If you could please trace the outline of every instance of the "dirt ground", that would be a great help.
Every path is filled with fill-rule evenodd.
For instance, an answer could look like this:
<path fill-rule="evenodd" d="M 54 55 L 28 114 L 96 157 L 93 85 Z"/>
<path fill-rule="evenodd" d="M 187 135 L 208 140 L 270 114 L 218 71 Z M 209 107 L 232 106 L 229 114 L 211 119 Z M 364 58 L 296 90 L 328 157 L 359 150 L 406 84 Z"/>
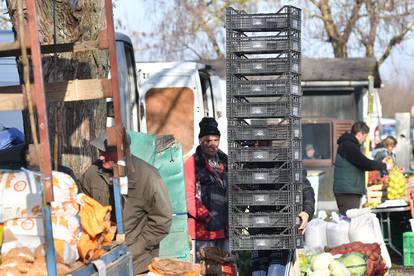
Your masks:
<path fill-rule="evenodd" d="M 393 265 L 392 263 L 392 267 L 389 272 L 389 276 L 414 276 L 414 267 L 404 267 L 403 264 L 403 259 L 394 252 L 390 250 L 389 251 L 390 255 Z"/>
<path fill-rule="evenodd" d="M 414 275 L 414 267 L 405 267 L 401 265 L 399 265 L 393 264 L 393 266 L 390 271 L 389 274 L 389 276 L 410 276 Z"/>

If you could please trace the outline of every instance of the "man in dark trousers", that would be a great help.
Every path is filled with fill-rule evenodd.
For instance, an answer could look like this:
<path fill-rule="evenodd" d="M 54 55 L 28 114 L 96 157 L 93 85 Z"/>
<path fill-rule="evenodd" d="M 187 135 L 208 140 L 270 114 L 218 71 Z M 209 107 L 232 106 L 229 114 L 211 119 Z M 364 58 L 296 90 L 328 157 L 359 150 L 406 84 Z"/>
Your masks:
<path fill-rule="evenodd" d="M 195 260 L 198 262 L 200 258 L 199 252 L 202 248 L 209 247 L 217 247 L 222 249 L 228 251 L 227 226 L 228 222 L 227 213 L 228 186 L 227 181 L 227 156 L 218 149 L 220 140 L 220 132 L 218 129 L 218 124 L 214 118 L 204 117 L 200 123 L 199 144 L 194 155 L 187 159 L 184 166 L 185 172 L 186 184 L 189 232 L 194 245 Z"/>
<path fill-rule="evenodd" d="M 273 261 L 278 263 L 278 275 L 284 275 L 284 271 L 286 270 L 286 266 L 289 261 L 289 253 L 294 254 L 294 252 L 290 250 L 265 250 L 259 251 L 254 249 L 251 254 L 251 261 L 252 271 L 257 273 L 259 275 L 259 271 L 264 271 L 268 272 L 269 266 Z M 302 211 L 297 215 L 300 219 L 300 224 L 298 228 L 303 234 L 306 230 L 306 227 L 308 223 L 312 218 L 315 211 L 315 194 L 310 182 L 307 178 L 307 171 L 303 170 L 303 180 L 302 190 L 303 200 Z"/>
<path fill-rule="evenodd" d="M 159 243 L 169 232 L 172 220 L 172 208 L 167 189 L 156 169 L 142 160 L 130 154 L 128 145 L 126 152 L 127 160 L 128 182 L 128 193 L 123 199 L 123 220 L 126 239 L 126 244 L 132 254 L 135 274 L 141 274 L 148 272 L 148 266 L 153 258 L 159 256 Z M 102 136 L 90 142 L 99 150 L 99 161 L 89 167 L 80 180 L 80 191 L 93 198 L 103 205 L 111 205 L 114 211 L 112 182 L 113 174 L 113 169 L 117 162 L 117 155 L 115 147 L 108 146 L 106 136 Z M 115 222 L 115 216 L 111 218 Z"/>
<path fill-rule="evenodd" d="M 366 191 L 365 186 L 365 171 L 380 170 L 390 170 L 392 165 L 386 164 L 385 160 L 381 162 L 368 159 L 361 151 L 361 147 L 369 133 L 369 127 L 363 122 L 355 122 L 351 129 L 351 133 L 345 133 L 337 140 L 338 148 L 335 161 L 333 190 L 340 214 L 345 215 L 347 210 L 361 207 L 360 206 L 360 202 L 362 195 L 364 195 Z"/>

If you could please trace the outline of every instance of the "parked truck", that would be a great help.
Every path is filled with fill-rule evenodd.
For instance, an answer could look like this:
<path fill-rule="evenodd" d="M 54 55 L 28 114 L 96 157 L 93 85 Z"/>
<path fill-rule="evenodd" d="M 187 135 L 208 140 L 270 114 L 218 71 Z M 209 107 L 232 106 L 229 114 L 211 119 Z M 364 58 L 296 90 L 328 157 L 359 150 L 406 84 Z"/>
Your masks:
<path fill-rule="evenodd" d="M 195 62 L 152 62 L 148 63 L 136 63 L 140 97 L 139 96 L 140 116 L 140 123 L 141 131 L 157 135 L 164 135 L 171 134 L 175 136 L 178 141 L 182 143 L 185 157 L 192 154 L 198 144 L 199 122 L 203 117 L 213 117 L 218 121 L 222 139 L 220 146 L 221 150 L 227 153 L 227 133 L 225 85 L 225 81 L 219 78 L 212 67 L 207 65 Z"/>

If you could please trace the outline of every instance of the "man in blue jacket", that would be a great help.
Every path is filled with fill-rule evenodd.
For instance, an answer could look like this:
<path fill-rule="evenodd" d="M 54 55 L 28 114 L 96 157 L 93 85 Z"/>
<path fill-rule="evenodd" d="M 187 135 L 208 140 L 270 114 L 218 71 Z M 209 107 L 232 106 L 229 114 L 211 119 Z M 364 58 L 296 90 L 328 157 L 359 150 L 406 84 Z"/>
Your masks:
<path fill-rule="evenodd" d="M 366 191 L 365 186 L 365 171 L 380 170 L 390 170 L 392 165 L 386 164 L 385 159 L 381 162 L 368 159 L 361 151 L 361 147 L 369 133 L 369 127 L 363 122 L 355 122 L 351 129 L 351 133 L 345 133 L 337 140 L 338 148 L 335 161 L 334 175 L 333 190 L 340 214 L 345 215 L 347 210 L 361 207 L 360 206 L 360 202 L 362 195 L 364 195 Z"/>

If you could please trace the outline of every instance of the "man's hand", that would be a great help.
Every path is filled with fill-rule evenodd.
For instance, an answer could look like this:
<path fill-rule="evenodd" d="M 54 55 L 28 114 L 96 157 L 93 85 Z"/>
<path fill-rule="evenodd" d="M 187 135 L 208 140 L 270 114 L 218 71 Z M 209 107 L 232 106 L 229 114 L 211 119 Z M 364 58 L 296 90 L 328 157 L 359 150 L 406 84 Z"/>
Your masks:
<path fill-rule="evenodd" d="M 392 158 L 389 156 L 386 157 L 381 161 L 386 164 L 386 168 L 388 171 L 392 169 L 394 164 L 393 163 Z"/>
<path fill-rule="evenodd" d="M 301 223 L 299 227 L 299 230 L 302 230 L 302 235 L 305 232 L 307 224 L 308 224 L 309 218 L 309 214 L 303 211 L 298 214 L 300 215 L 298 215 L 301 220 Z"/>

